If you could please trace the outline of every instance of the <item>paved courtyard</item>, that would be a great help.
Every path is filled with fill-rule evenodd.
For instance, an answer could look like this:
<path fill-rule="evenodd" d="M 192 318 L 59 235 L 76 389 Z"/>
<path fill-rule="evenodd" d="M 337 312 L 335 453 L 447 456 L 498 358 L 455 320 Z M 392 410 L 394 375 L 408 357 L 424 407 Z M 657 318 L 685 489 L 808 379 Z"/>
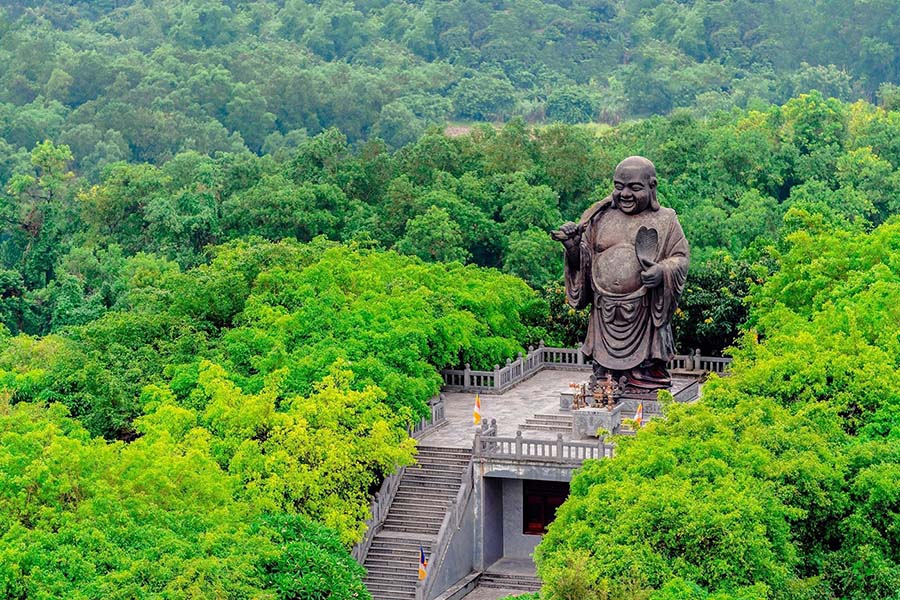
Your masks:
<path fill-rule="evenodd" d="M 585 383 L 590 375 L 589 369 L 580 371 L 544 369 L 502 394 L 497 395 L 480 393 L 482 420 L 496 419 L 499 437 L 515 436 L 519 426 L 536 414 L 571 415 L 571 411 L 562 411 L 559 406 L 560 394 L 571 391 L 569 387 L 570 383 Z M 444 392 L 446 425 L 424 435 L 420 440 L 421 445 L 463 448 L 472 448 L 476 427 L 473 420 L 473 411 L 475 404 L 475 393 L 452 393 Z M 526 438 L 554 440 L 558 437 L 556 432 L 528 429 L 522 433 Z M 690 377 L 673 377 L 672 393 L 676 392 L 695 380 Z M 571 433 L 566 433 L 562 436 L 567 440 L 573 439 Z"/>
<path fill-rule="evenodd" d="M 585 382 L 590 375 L 590 371 L 566 371 L 545 369 L 501 395 L 481 394 L 481 415 L 484 420 L 497 419 L 499 436 L 515 436 L 518 426 L 536 414 L 572 414 L 559 409 L 559 398 L 561 393 L 570 391 L 569 384 Z M 475 393 L 444 393 L 445 413 L 447 424 L 421 438 L 421 445 L 467 448 L 471 448 L 476 427 L 473 421 L 473 412 L 475 401 Z M 553 432 L 529 430 L 524 434 L 533 439 L 556 439 L 557 434 Z"/>

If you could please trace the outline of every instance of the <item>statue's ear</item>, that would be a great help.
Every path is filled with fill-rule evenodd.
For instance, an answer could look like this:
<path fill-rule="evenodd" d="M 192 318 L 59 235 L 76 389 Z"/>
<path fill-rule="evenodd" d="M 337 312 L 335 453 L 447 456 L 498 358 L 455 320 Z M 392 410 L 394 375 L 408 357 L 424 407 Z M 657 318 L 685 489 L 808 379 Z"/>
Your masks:
<path fill-rule="evenodd" d="M 649 206 L 652 211 L 658 211 L 660 208 L 660 206 L 657 195 L 657 180 L 654 176 L 649 182 L 650 192 L 650 204 Z"/>

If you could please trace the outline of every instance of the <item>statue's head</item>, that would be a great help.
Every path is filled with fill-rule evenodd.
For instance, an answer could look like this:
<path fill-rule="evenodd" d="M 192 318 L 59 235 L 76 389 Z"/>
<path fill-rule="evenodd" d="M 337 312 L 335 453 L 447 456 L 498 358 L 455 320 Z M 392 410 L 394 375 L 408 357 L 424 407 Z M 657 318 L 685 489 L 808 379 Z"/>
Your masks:
<path fill-rule="evenodd" d="M 633 156 L 625 159 L 616 166 L 614 177 L 614 189 L 612 195 L 613 205 L 626 214 L 636 214 L 642 212 L 648 208 L 655 211 L 660 208 L 657 198 L 657 181 L 655 167 L 652 162 L 645 158 L 637 156 Z"/>

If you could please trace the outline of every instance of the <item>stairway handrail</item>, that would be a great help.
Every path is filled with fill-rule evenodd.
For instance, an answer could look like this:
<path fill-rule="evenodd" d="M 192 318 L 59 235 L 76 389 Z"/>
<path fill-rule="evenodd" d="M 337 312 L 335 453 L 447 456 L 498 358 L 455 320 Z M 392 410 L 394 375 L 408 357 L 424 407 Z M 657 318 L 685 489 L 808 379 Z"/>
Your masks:
<path fill-rule="evenodd" d="M 436 539 L 428 559 L 428 567 L 426 571 L 426 577 L 422 580 L 417 581 L 415 594 L 416 600 L 426 600 L 433 589 L 435 578 L 432 574 L 435 570 L 436 566 L 442 563 L 446 555 L 452 536 L 460 527 L 464 511 L 474 489 L 474 461 L 471 457 L 465 468 L 461 484 L 456 496 L 444 516 Z"/>
<path fill-rule="evenodd" d="M 407 426 L 407 434 L 411 437 L 419 439 L 434 429 L 442 425 L 446 422 L 444 399 L 442 394 L 438 394 L 429 401 L 431 415 L 430 419 L 422 418 L 418 421 Z"/>
<path fill-rule="evenodd" d="M 406 467 L 402 466 L 394 473 L 388 476 L 383 482 L 381 487 L 374 497 L 370 507 L 370 518 L 365 521 L 366 531 L 362 540 L 354 546 L 351 552 L 352 557 L 360 564 L 364 563 L 368 552 L 374 538 L 382 529 L 392 503 L 402 480 Z"/>

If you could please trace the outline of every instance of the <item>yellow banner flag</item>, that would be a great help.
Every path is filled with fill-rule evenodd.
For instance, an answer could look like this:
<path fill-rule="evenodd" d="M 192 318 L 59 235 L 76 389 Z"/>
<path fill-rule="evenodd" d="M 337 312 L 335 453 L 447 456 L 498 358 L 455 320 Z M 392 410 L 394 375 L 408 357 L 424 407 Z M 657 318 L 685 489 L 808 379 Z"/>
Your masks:
<path fill-rule="evenodd" d="M 476 425 L 480 424 L 482 419 L 481 414 L 481 407 L 480 396 L 476 393 L 475 400 L 475 405 L 473 413 L 474 423 Z"/>

